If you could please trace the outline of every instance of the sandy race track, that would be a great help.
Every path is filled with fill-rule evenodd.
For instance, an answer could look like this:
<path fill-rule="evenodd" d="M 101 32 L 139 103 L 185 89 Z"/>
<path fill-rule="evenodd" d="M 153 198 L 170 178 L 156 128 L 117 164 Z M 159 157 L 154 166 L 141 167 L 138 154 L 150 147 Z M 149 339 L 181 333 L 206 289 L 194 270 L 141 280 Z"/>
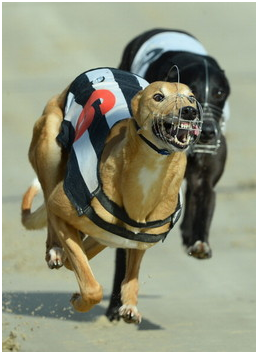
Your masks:
<path fill-rule="evenodd" d="M 254 137 L 256 129 L 256 119 L 254 109 L 256 92 L 255 45 L 256 24 L 255 19 L 256 3 L 25 3 L 3 3 L 3 161 L 2 166 L 3 226 L 2 230 L 3 246 L 3 351 L 53 352 L 124 351 L 256 351 L 256 278 L 255 274 L 256 252 L 255 200 L 256 196 L 256 143 Z M 123 322 L 109 323 L 104 315 L 111 291 L 114 265 L 114 250 L 108 249 L 92 261 L 92 267 L 97 278 L 104 287 L 104 300 L 90 312 L 82 314 L 74 312 L 69 303 L 70 296 L 78 289 L 74 274 L 65 269 L 49 271 L 44 260 L 45 231 L 31 232 L 25 230 L 20 223 L 20 204 L 22 196 L 34 176 L 27 155 L 34 121 L 40 114 L 48 98 L 59 92 L 79 74 L 88 69 L 103 66 L 118 66 L 124 45 L 132 38 L 143 31 L 155 27 L 163 27 L 185 30 L 193 34 L 204 43 L 209 53 L 217 59 L 226 72 L 231 84 L 232 93 L 230 98 L 231 114 L 227 133 L 229 153 L 225 173 L 218 186 L 217 206 L 212 226 L 210 239 L 213 251 L 213 259 L 201 261 L 188 257 L 182 249 L 178 225 L 164 242 L 149 250 L 143 261 L 140 276 L 139 308 L 143 315 L 141 326 L 128 325 Z"/>

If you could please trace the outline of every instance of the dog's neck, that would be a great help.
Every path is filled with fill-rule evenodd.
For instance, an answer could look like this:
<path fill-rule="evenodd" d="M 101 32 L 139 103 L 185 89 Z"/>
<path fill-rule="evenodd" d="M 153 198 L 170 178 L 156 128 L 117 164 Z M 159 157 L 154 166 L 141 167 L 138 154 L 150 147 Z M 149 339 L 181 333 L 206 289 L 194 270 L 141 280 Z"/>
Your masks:
<path fill-rule="evenodd" d="M 138 134 L 143 141 L 151 148 L 158 153 L 162 155 L 169 155 L 172 153 L 166 149 L 163 149 L 159 148 L 153 143 L 149 140 L 143 135 L 139 132 L 141 129 L 136 121 L 137 120 L 134 120 L 136 131 L 137 129 Z"/>
<path fill-rule="evenodd" d="M 133 119 L 127 119 L 114 126 L 111 131 L 106 143 L 101 160 L 100 171 L 104 191 L 109 198 L 120 206 L 124 207 L 129 216 L 136 221 L 141 222 L 152 221 L 166 218 L 175 211 L 180 187 L 184 175 L 186 163 L 186 154 L 179 152 L 173 152 L 168 156 L 162 155 L 155 151 L 142 140 L 137 133 Z"/>

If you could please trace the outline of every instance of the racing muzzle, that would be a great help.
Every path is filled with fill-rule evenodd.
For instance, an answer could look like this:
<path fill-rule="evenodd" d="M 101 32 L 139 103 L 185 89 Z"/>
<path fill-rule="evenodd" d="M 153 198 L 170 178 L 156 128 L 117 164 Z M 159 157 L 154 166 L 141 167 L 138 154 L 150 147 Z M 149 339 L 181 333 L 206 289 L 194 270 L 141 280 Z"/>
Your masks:
<path fill-rule="evenodd" d="M 203 119 L 202 130 L 199 138 L 196 143 L 192 145 L 190 149 L 191 153 L 201 153 L 216 154 L 220 146 L 221 142 L 221 134 L 224 127 L 223 111 L 218 107 L 214 105 L 208 103 L 204 103 L 206 104 L 202 104 L 203 114 Z M 218 117 L 219 121 L 215 118 Z"/>
<path fill-rule="evenodd" d="M 184 150 L 199 140 L 202 129 L 203 121 L 203 111 L 201 105 L 197 102 L 197 109 L 190 106 L 185 106 L 180 109 L 178 115 L 170 114 L 163 116 L 156 114 L 153 123 L 153 130 L 154 134 L 168 145 L 171 145 L 177 149 Z"/>

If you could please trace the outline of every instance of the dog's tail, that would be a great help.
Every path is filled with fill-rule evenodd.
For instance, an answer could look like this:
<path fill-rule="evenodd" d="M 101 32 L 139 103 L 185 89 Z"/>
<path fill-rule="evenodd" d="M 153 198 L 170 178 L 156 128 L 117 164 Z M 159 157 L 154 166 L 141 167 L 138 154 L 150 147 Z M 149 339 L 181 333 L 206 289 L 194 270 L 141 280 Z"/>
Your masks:
<path fill-rule="evenodd" d="M 31 212 L 32 205 L 34 197 L 41 191 L 41 186 L 37 178 L 36 178 L 23 196 L 21 208 L 21 213 L 22 223 L 25 228 L 31 230 L 41 229 L 47 225 L 47 217 L 45 205 L 44 203 L 33 212 Z"/>

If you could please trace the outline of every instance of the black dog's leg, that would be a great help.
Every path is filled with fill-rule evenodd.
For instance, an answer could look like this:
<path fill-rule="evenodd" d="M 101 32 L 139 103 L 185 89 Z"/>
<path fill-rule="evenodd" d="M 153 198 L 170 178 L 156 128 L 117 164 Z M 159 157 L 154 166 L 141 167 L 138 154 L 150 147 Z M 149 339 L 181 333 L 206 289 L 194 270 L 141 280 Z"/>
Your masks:
<path fill-rule="evenodd" d="M 193 215 L 192 223 L 190 228 L 190 237 L 188 233 L 188 228 L 183 228 L 184 245 L 187 247 L 187 253 L 192 256 L 199 259 L 203 259 L 210 258 L 212 253 L 209 244 L 208 240 L 209 236 L 209 231 L 215 206 L 215 193 L 213 189 L 213 185 L 207 181 L 203 180 L 199 180 L 198 184 L 193 186 L 194 188 L 190 196 L 190 207 L 187 216 L 185 213 L 184 217 L 189 217 L 190 219 Z M 188 183 L 192 182 L 190 180 Z"/>
<path fill-rule="evenodd" d="M 226 159 L 226 142 L 224 137 L 222 136 L 221 146 L 216 155 L 204 154 L 197 154 L 188 157 L 188 162 L 186 172 L 187 187 L 186 194 L 186 203 L 185 210 L 181 227 L 183 242 L 183 244 L 186 248 L 187 253 L 195 258 L 202 259 L 210 258 L 212 254 L 208 239 L 209 237 L 209 232 L 215 207 L 215 193 L 214 188 L 223 173 Z"/>
<path fill-rule="evenodd" d="M 186 189 L 185 200 L 185 204 L 183 218 L 180 228 L 182 232 L 183 245 L 186 247 L 190 246 L 191 240 L 191 236 L 192 232 L 191 231 L 193 228 L 193 221 L 195 217 L 196 209 L 196 199 L 195 192 L 193 192 L 193 183 L 190 178 L 186 175 L 187 182 Z M 188 174 L 189 175 L 188 171 L 186 174 Z"/>
<path fill-rule="evenodd" d="M 215 204 L 215 200 L 214 192 L 210 184 L 203 180 L 194 178 L 189 175 L 187 177 L 186 206 L 181 227 L 183 242 L 187 252 L 191 256 L 200 259 L 211 258 L 211 250 L 208 243 L 209 229 Z"/>
<path fill-rule="evenodd" d="M 115 271 L 114 280 L 112 292 L 109 305 L 105 315 L 107 316 L 110 321 L 116 320 L 120 320 L 119 312 L 119 308 L 122 306 L 121 297 L 121 284 L 125 276 L 126 262 L 126 253 L 125 249 L 118 249 L 116 250 Z"/>

